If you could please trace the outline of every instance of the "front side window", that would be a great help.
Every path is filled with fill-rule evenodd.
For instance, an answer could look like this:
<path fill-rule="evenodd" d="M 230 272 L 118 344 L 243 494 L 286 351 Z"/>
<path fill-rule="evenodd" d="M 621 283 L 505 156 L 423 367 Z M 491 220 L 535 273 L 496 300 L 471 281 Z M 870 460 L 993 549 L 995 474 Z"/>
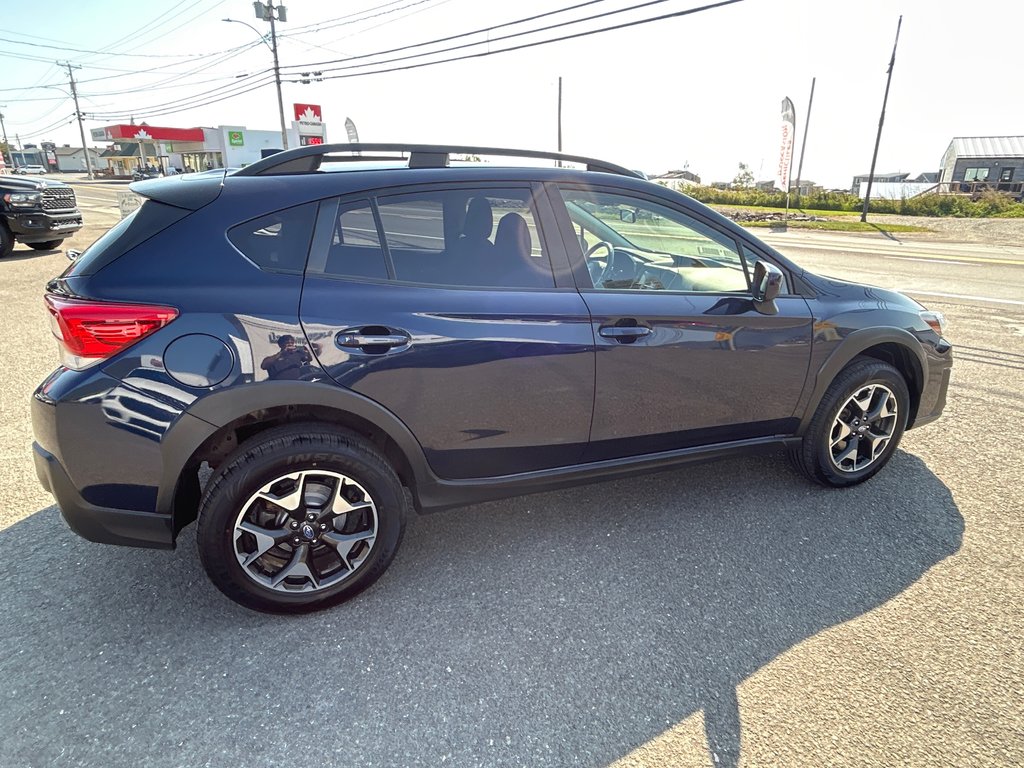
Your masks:
<path fill-rule="evenodd" d="M 749 291 L 748 269 L 732 238 L 695 219 L 660 204 L 622 194 L 563 188 L 561 193 L 585 258 L 593 287 L 602 290 L 659 290 L 724 293 Z"/>
<path fill-rule="evenodd" d="M 528 189 L 461 189 L 417 193 L 377 198 L 382 228 L 397 280 L 436 285 L 490 288 L 550 288 L 554 286 L 553 274 L 538 231 L 532 196 Z"/>

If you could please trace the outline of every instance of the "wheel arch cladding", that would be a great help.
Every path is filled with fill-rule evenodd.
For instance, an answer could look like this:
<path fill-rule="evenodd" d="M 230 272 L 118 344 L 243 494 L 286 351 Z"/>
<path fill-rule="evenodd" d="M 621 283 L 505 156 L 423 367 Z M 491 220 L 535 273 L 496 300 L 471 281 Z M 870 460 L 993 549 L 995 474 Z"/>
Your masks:
<path fill-rule="evenodd" d="M 251 394 L 258 389 L 286 389 L 293 394 L 306 390 L 306 398 L 289 397 L 285 405 L 272 392 L 256 393 L 255 397 L 231 397 L 237 390 L 224 390 L 228 398 L 217 397 L 218 403 L 205 403 L 214 396 L 204 397 L 201 415 L 205 420 L 216 414 L 215 429 L 198 444 L 184 463 L 174 496 L 174 529 L 176 533 L 196 519 L 199 501 L 199 473 L 204 462 L 216 467 L 248 439 L 267 430 L 291 423 L 314 422 L 339 428 L 369 440 L 391 464 L 403 485 L 410 489 L 415 502 L 417 485 L 425 479 L 425 460 L 417 442 L 402 422 L 378 405 L 354 393 L 327 387 L 325 392 L 315 385 L 276 387 L 274 383 L 265 383 L 249 389 Z M 315 392 L 336 402 L 326 404 L 321 397 L 308 397 Z"/>
<path fill-rule="evenodd" d="M 907 429 L 911 428 L 916 418 L 922 390 L 926 379 L 927 363 L 924 351 L 916 337 L 904 329 L 893 328 L 867 328 L 850 333 L 841 345 L 822 364 L 817 374 L 813 392 L 804 410 L 798 434 L 804 433 L 829 386 L 839 373 L 857 357 L 870 357 L 890 364 L 902 375 L 907 384 L 911 402 L 907 425 Z"/>

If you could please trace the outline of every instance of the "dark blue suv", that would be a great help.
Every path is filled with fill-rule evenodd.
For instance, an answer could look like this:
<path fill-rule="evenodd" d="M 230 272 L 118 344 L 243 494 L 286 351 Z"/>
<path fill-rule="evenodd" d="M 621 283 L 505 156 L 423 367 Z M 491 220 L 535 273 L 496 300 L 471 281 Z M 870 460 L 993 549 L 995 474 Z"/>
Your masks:
<path fill-rule="evenodd" d="M 743 451 L 782 447 L 808 478 L 833 487 L 863 482 L 887 464 L 905 429 L 935 420 L 944 408 L 952 351 L 942 334 L 942 318 L 899 293 L 813 275 L 704 206 L 609 163 L 572 156 L 482 148 L 366 144 L 308 147 L 282 152 L 234 173 L 140 182 L 132 188 L 147 199 L 139 210 L 100 238 L 48 287 L 45 299 L 64 362 L 34 393 L 33 412 L 36 470 L 73 530 L 91 541 L 171 549 L 180 530 L 196 518 L 202 564 L 227 596 L 255 609 L 297 613 L 336 604 L 372 584 L 389 565 L 401 541 L 407 505 L 426 511 L 668 467 Z M 455 153 L 575 163 L 578 169 L 448 162 Z"/>

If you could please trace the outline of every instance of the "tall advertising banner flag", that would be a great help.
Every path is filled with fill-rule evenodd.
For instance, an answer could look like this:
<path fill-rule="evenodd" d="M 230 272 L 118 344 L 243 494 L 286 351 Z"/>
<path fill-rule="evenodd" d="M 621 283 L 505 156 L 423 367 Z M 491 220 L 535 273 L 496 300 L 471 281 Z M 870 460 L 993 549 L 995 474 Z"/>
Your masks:
<path fill-rule="evenodd" d="M 795 132 L 795 109 L 791 99 L 787 97 L 782 100 L 781 144 L 775 180 L 778 188 L 786 192 L 788 197 L 791 165 Z"/>
<path fill-rule="evenodd" d="M 353 120 L 347 117 L 345 121 L 345 126 L 349 142 L 352 143 L 358 143 L 359 139 L 358 132 L 355 124 Z"/>

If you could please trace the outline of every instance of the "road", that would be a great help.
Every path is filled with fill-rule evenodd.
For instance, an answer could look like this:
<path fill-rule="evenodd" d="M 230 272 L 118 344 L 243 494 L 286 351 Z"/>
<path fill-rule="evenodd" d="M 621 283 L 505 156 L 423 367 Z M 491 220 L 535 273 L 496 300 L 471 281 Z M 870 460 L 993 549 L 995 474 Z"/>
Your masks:
<path fill-rule="evenodd" d="M 28 396 L 57 360 L 39 297 L 45 282 L 66 264 L 62 255 L 19 249 L 0 265 L 0 371 L 2 491 L 0 623 L 0 766 L 457 765 L 455 766 L 1024 765 L 1024 660 L 1021 646 L 1024 535 L 1019 488 L 1024 426 L 1024 257 L 1019 250 L 792 232 L 765 238 L 803 264 L 829 274 L 902 287 L 947 315 L 958 361 L 944 419 L 908 434 L 889 468 L 868 484 L 841 492 L 810 486 L 776 456 L 723 461 L 655 475 L 481 505 L 411 520 L 399 557 L 377 585 L 350 604 L 311 617 L 281 618 L 250 613 L 226 601 L 204 578 L 189 529 L 174 553 L 95 546 L 72 535 L 36 481 L 29 457 Z M 117 186 L 94 185 L 96 205 Z M 83 246 L 98 234 L 94 229 L 68 242 Z"/>

